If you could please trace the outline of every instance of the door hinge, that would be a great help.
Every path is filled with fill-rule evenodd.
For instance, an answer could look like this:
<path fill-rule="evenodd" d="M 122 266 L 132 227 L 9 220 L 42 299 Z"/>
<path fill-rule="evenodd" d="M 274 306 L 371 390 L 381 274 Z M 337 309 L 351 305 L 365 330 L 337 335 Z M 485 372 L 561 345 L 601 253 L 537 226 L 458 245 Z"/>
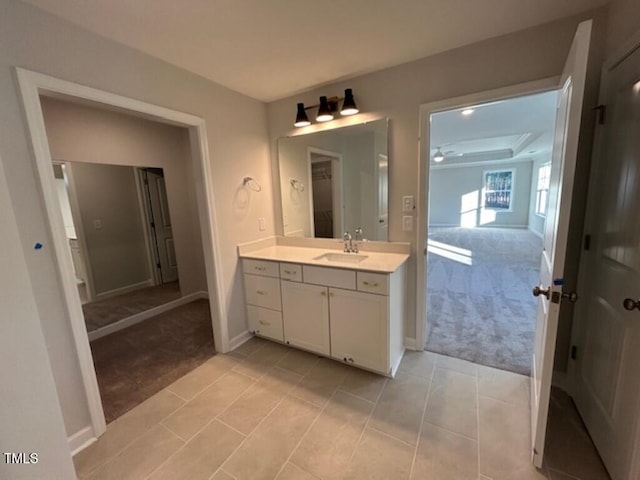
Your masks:
<path fill-rule="evenodd" d="M 585 251 L 589 251 L 590 250 L 591 242 L 591 236 L 592 235 L 588 234 L 584 236 L 583 247 L 583 248 Z"/>
<path fill-rule="evenodd" d="M 570 358 L 573 360 L 577 359 L 577 347 L 576 345 L 572 345 L 571 347 Z"/>
<path fill-rule="evenodd" d="M 150 224 L 151 228 L 155 228 L 155 222 L 151 221 L 153 222 L 150 222 Z"/>
<path fill-rule="evenodd" d="M 597 111 L 598 119 L 598 124 L 601 125 L 605 124 L 606 120 L 606 112 L 607 108 L 606 105 L 602 104 L 595 107 L 591 109 Z"/>
<path fill-rule="evenodd" d="M 427 249 L 425 246 L 424 250 L 424 254 L 426 257 L 427 253 Z"/>
<path fill-rule="evenodd" d="M 161 269 L 161 263 L 157 263 L 156 265 L 158 269 Z"/>

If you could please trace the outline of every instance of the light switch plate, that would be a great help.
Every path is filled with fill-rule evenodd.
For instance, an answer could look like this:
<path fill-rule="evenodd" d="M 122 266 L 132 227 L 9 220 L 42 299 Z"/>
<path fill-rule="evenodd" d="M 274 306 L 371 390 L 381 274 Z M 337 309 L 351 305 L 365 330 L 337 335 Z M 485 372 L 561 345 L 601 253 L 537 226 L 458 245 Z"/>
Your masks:
<path fill-rule="evenodd" d="M 259 227 L 259 231 L 264 231 L 266 228 L 265 223 L 265 219 L 262 217 L 261 216 L 258 220 Z"/>
<path fill-rule="evenodd" d="M 413 212 L 415 208 L 415 204 L 414 197 L 412 196 L 403 196 L 402 199 L 402 209 L 404 213 L 411 213 Z"/>
<path fill-rule="evenodd" d="M 93 224 L 94 224 L 94 228 L 95 230 L 99 230 L 103 228 L 101 219 L 94 219 Z"/>
<path fill-rule="evenodd" d="M 407 232 L 409 231 L 413 231 L 413 216 L 403 216 L 402 219 L 402 229 Z"/>

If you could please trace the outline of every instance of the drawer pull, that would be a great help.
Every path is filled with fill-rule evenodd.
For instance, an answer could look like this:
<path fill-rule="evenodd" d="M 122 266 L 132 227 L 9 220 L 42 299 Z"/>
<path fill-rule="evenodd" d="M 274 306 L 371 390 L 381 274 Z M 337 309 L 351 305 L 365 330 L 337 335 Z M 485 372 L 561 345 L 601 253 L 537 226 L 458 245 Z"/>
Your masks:
<path fill-rule="evenodd" d="M 255 266 L 254 269 L 258 271 L 266 271 L 266 267 L 261 267 Z"/>
<path fill-rule="evenodd" d="M 272 323 L 263 320 L 259 320 L 259 323 L 262 325 L 266 326 L 270 326 L 271 324 Z"/>
<path fill-rule="evenodd" d="M 379 285 L 379 283 L 377 282 L 373 282 L 363 281 L 363 283 L 365 286 L 378 287 Z"/>
<path fill-rule="evenodd" d="M 296 271 L 288 270 L 284 270 L 284 273 L 290 275 L 294 275 L 298 273 Z"/>
<path fill-rule="evenodd" d="M 256 293 L 259 295 L 267 295 L 267 292 L 261 290 L 257 290 Z"/>
<path fill-rule="evenodd" d="M 321 294 L 321 296 L 327 296 L 327 292 L 326 291 L 322 291 Z"/>

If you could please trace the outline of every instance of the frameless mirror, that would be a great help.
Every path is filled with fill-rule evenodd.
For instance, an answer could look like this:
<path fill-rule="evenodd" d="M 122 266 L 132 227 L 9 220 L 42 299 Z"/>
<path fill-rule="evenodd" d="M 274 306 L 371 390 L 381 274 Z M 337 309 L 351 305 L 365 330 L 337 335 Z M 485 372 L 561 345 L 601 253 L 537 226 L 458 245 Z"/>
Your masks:
<path fill-rule="evenodd" d="M 341 238 L 344 232 L 354 233 L 356 229 L 361 228 L 365 239 L 380 241 L 388 241 L 388 143 L 387 139 L 388 119 L 381 119 L 356 125 L 291 137 L 279 138 L 278 145 L 283 231 L 285 236 L 328 238 Z"/>

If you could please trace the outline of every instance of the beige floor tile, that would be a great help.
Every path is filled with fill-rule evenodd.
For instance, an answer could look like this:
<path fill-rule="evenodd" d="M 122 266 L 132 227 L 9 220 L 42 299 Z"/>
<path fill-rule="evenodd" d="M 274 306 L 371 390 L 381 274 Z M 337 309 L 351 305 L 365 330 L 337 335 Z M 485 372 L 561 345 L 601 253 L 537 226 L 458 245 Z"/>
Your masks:
<path fill-rule="evenodd" d="M 221 378 L 167 418 L 162 423 L 185 440 L 189 439 L 214 418 L 237 399 L 256 380 L 232 371 Z"/>
<path fill-rule="evenodd" d="M 302 377 L 290 372 L 276 368 L 271 368 L 257 383 L 252 386 L 219 415 L 219 419 L 236 429 L 245 434 L 249 434 L 259 423 L 276 405 L 286 393 L 290 390 L 300 381 Z"/>
<path fill-rule="evenodd" d="M 167 390 L 162 390 L 116 420 L 108 425 L 107 431 L 94 443 L 79 453 L 74 458 L 74 462 L 78 476 L 85 477 L 92 471 L 113 457 L 145 432 L 184 404 L 183 400 Z"/>
<path fill-rule="evenodd" d="M 276 480 L 317 480 L 317 477 L 316 477 L 296 466 L 291 463 L 287 463 L 279 474 L 276 478 Z"/>
<path fill-rule="evenodd" d="M 479 395 L 526 407 L 528 407 L 530 402 L 530 378 L 525 376 L 510 372 L 489 367 L 478 365 L 478 383 Z"/>
<path fill-rule="evenodd" d="M 232 370 L 257 379 L 262 377 L 269 369 L 277 364 L 291 349 L 275 342 L 266 342 L 263 346 L 255 351 L 246 358 L 240 360 Z"/>
<path fill-rule="evenodd" d="M 319 413 L 320 409 L 302 400 L 292 397 L 285 397 L 281 402 L 235 452 L 223 466 L 224 470 L 239 480 L 271 480 L 276 476 L 302 437 Z"/>
<path fill-rule="evenodd" d="M 375 403 L 377 400 L 388 378 L 380 375 L 356 368 L 351 368 L 343 380 L 339 388 L 341 390 Z"/>
<path fill-rule="evenodd" d="M 332 360 L 324 359 L 320 359 L 318 363 L 313 367 L 292 392 L 293 395 L 313 403 L 319 406 L 324 406 L 337 388 L 342 382 L 351 367 L 346 366 Z"/>
<path fill-rule="evenodd" d="M 210 480 L 236 480 L 232 476 L 222 470 L 218 470 L 216 473 Z"/>
<path fill-rule="evenodd" d="M 440 368 L 452 370 L 457 372 L 466 374 L 471 375 L 477 375 L 477 365 L 468 361 L 458 358 L 441 355 L 437 355 L 436 366 Z"/>
<path fill-rule="evenodd" d="M 411 375 L 399 373 L 395 379 L 389 379 L 386 384 L 374 411 L 369 425 L 376 429 L 389 434 L 413 445 L 417 444 L 417 439 L 426 400 L 429 384 L 428 379 Z"/>
<path fill-rule="evenodd" d="M 431 352 L 421 351 L 411 351 L 407 350 L 404 355 L 398 370 L 398 373 L 410 374 L 430 379 L 435 366 L 437 355 Z"/>
<path fill-rule="evenodd" d="M 530 419 L 529 409 L 484 397 L 479 397 L 479 404 L 480 472 L 496 480 L 519 478 L 514 475 L 529 468 L 531 464 L 530 441 Z"/>
<path fill-rule="evenodd" d="M 357 445 L 362 432 L 374 406 L 372 403 L 345 393 L 337 391 L 329 402 L 320 416 L 307 433 L 289 461 L 323 480 L 340 478 L 349 462 Z"/>
<path fill-rule="evenodd" d="M 248 356 L 254 353 L 261 348 L 271 342 L 268 341 L 258 337 L 254 337 L 249 340 L 233 350 L 234 354 L 242 356 Z"/>
<path fill-rule="evenodd" d="M 429 392 L 425 414 L 425 421 L 455 433 L 457 433 L 477 440 L 477 425 L 478 421 L 477 414 L 477 386 L 475 377 L 450 370 L 436 368 Z"/>
<path fill-rule="evenodd" d="M 118 455 L 91 474 L 88 480 L 136 480 L 143 479 L 175 452 L 184 445 L 183 441 L 164 427 L 158 425 L 149 430 Z"/>
<path fill-rule="evenodd" d="M 290 351 L 277 363 L 277 366 L 284 369 L 300 375 L 306 375 L 315 365 L 319 359 L 318 355 L 317 355 L 290 347 Z"/>
<path fill-rule="evenodd" d="M 413 468 L 412 479 L 419 480 L 425 479 L 442 480 L 476 480 L 478 476 L 478 445 L 476 441 L 448 431 L 426 422 L 423 426 Z"/>
<path fill-rule="evenodd" d="M 343 475 L 343 480 L 401 480 L 409 478 L 414 452 L 414 448 L 381 432 L 367 428 L 349 465 Z"/>
<path fill-rule="evenodd" d="M 190 400 L 197 394 L 212 384 L 231 369 L 237 362 L 237 360 L 227 355 L 218 354 L 197 368 L 187 374 L 166 388 L 185 400 Z"/>
<path fill-rule="evenodd" d="M 214 420 L 149 477 L 149 480 L 209 480 L 212 475 L 226 460 L 240 444 L 245 437 L 237 432 L 215 420 Z"/>

